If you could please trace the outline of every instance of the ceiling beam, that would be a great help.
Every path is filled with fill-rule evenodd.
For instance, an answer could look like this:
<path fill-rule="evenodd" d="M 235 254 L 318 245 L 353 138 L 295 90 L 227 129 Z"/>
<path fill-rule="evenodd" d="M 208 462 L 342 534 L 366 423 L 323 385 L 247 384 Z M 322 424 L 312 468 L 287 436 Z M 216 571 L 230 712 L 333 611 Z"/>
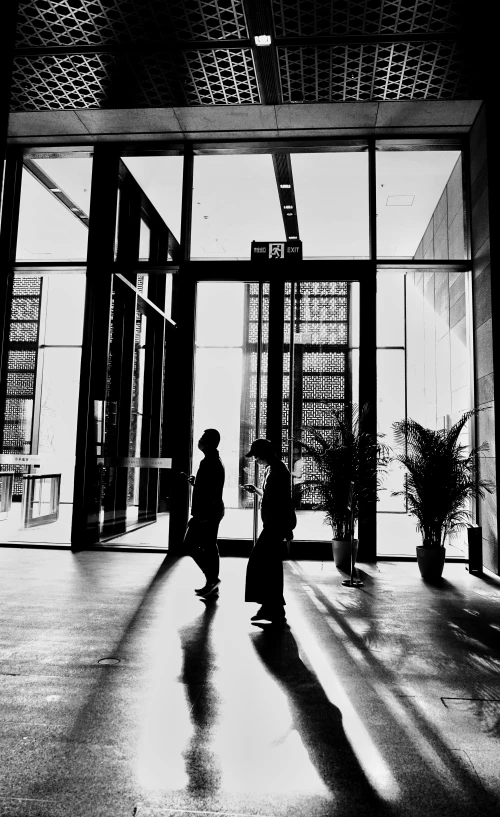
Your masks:
<path fill-rule="evenodd" d="M 23 164 L 27 171 L 42 184 L 45 189 L 65 207 L 70 213 L 73 216 L 87 227 L 89 226 L 89 217 L 59 186 L 35 161 L 25 158 Z"/>
<path fill-rule="evenodd" d="M 246 21 L 252 42 L 252 52 L 259 88 L 261 104 L 280 104 L 283 100 L 275 40 L 275 35 L 272 10 L 269 0 L 243 0 Z M 295 202 L 293 177 L 290 157 L 289 153 L 273 153 L 272 158 L 286 239 L 299 238 L 299 232 Z M 265 34 L 271 36 L 271 46 L 256 46 L 254 37 Z"/>
<path fill-rule="evenodd" d="M 280 202 L 280 204 L 287 240 L 300 239 L 292 170 L 290 153 L 284 153 L 273 152 L 273 163 Z"/>

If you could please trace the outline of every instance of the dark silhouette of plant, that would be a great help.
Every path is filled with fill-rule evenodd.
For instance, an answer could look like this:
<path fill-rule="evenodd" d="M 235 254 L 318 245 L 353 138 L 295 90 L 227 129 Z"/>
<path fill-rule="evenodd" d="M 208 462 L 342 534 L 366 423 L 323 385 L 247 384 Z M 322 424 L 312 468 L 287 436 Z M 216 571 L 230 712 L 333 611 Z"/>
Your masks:
<path fill-rule="evenodd" d="M 477 470 L 477 456 L 488 449 L 487 442 L 468 451 L 468 447 L 459 442 L 460 434 L 467 422 L 482 409 L 476 409 L 464 413 L 461 419 L 448 430 L 432 430 L 424 427 L 410 418 L 393 423 L 395 442 L 401 451 L 390 459 L 400 462 L 406 469 L 404 490 L 392 492 L 392 496 L 406 496 L 408 512 L 417 519 L 417 528 L 421 534 L 424 548 L 438 548 L 443 546 L 447 535 L 454 536 L 467 525 L 472 515 L 466 506 L 469 499 L 479 496 L 484 498 L 486 491 L 491 493 L 495 483 L 479 478 Z"/>
<path fill-rule="evenodd" d="M 367 403 L 360 409 L 355 405 L 347 405 L 344 411 L 329 409 L 326 419 L 331 428 L 320 431 L 308 424 L 301 429 L 301 437 L 293 439 L 314 462 L 316 474 L 305 480 L 300 487 L 302 494 L 319 497 L 313 508 L 325 512 L 325 523 L 331 525 L 334 539 L 343 540 L 351 537 L 351 524 L 364 517 L 377 499 L 377 492 L 381 488 L 388 448 L 380 442 L 384 435 L 370 431 L 368 425 L 369 407 Z M 351 511 L 348 504 L 352 482 L 353 484 Z M 310 442 L 303 439 L 306 434 Z"/>

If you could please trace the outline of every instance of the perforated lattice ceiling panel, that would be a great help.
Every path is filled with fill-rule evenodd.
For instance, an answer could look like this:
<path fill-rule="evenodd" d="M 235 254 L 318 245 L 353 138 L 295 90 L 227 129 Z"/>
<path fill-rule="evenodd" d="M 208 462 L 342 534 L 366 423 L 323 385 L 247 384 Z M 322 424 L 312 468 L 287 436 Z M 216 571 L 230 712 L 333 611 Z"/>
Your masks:
<path fill-rule="evenodd" d="M 106 53 L 75 55 L 44 55 L 16 58 L 14 65 L 11 110 L 77 109 L 103 107 L 159 107 L 175 104 L 173 85 L 181 81 L 188 102 L 194 104 L 246 104 L 259 102 L 258 88 L 250 49 L 218 49 L 214 51 L 190 51 L 179 56 L 179 64 L 174 68 L 171 57 L 164 53 L 121 55 Z"/>
<path fill-rule="evenodd" d="M 155 41 L 175 36 L 182 40 L 240 38 L 247 35 L 241 0 L 20 0 L 17 33 L 17 46 L 69 46 L 79 44 L 91 46 L 114 42 Z"/>
<path fill-rule="evenodd" d="M 348 45 L 312 48 L 304 47 L 278 49 L 279 61 L 284 102 L 348 101 L 414 99 L 453 99 L 466 94 L 467 86 L 462 74 L 462 59 L 456 44 L 448 42 L 411 43 Z"/>
<path fill-rule="evenodd" d="M 256 104 L 262 102 L 242 0 L 20 0 L 17 46 L 20 50 L 15 59 L 12 104 L 13 111 L 62 109 Z M 461 30 L 463 0 L 269 0 L 274 16 L 277 58 L 283 102 L 421 99 L 458 99 L 468 96 L 463 56 L 456 42 L 448 36 Z M 377 34 L 386 36 L 428 35 L 420 40 L 376 43 Z M 366 41 L 343 43 L 311 42 L 311 37 L 361 37 Z M 279 42 L 282 37 L 302 37 L 303 43 Z"/>
<path fill-rule="evenodd" d="M 302 36 L 306 37 L 326 35 L 341 36 L 352 34 L 373 34 L 429 32 L 459 30 L 463 0 L 272 0 L 276 35 L 280 37 L 291 36 Z"/>
<path fill-rule="evenodd" d="M 185 92 L 189 102 L 196 104 L 236 104 L 255 103 L 259 102 L 259 94 L 252 57 L 251 49 L 218 49 L 213 51 L 189 51 L 185 53 L 186 67 L 191 82 L 185 85 Z"/>

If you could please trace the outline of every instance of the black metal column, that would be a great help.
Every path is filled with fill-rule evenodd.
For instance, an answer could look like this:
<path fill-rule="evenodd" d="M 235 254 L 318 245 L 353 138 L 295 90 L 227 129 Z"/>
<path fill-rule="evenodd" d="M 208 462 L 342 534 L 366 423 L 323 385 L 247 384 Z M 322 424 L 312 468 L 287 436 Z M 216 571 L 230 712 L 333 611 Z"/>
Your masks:
<path fill-rule="evenodd" d="M 119 161 L 118 152 L 103 145 L 97 145 L 94 152 L 89 223 L 87 281 L 85 308 L 76 449 L 76 458 L 72 531 L 72 547 L 79 548 L 94 544 L 99 540 L 100 487 L 96 453 L 95 401 L 104 401 L 106 397 L 107 370 L 109 345 L 112 275 L 113 268 Z"/>
<path fill-rule="evenodd" d="M 369 405 L 369 413 L 365 419 L 364 430 L 375 435 L 377 431 L 377 425 L 376 322 L 376 267 L 377 247 L 376 224 L 376 163 L 375 143 L 372 138 L 369 143 L 369 226 L 370 254 L 373 266 L 360 282 L 360 334 L 359 379 L 359 406 Z M 358 561 L 375 561 L 377 556 L 376 539 L 376 478 L 373 479 L 373 500 L 362 511 L 362 517 L 358 525 L 358 536 L 359 540 Z"/>
<path fill-rule="evenodd" d="M 17 241 L 22 172 L 22 154 L 17 151 L 11 151 L 7 157 L 4 182 L 4 194 L 0 232 L 0 405 L 2 409 L 0 413 L 0 445 L 3 438 L 4 414 L 6 391 L 7 351 L 10 307 L 12 298 L 13 278 L 12 266 L 15 260 Z"/>
<path fill-rule="evenodd" d="M 172 471 L 170 475 L 170 491 L 169 504 L 170 508 L 169 549 L 172 554 L 180 551 L 189 514 L 189 485 L 180 472 L 189 472 L 191 457 L 194 373 L 194 342 L 196 299 L 196 282 L 188 273 L 191 239 L 192 207 L 194 160 L 192 148 L 189 144 L 185 149 L 184 156 L 180 253 L 182 259 L 178 275 L 174 275 L 172 298 L 172 318 L 177 325 L 174 332 L 167 332 L 162 445 L 162 455 L 172 457 Z"/>
<path fill-rule="evenodd" d="M 18 0 L 11 0 L 2 6 L 2 19 L 0 29 L 0 198 L 2 193 L 3 177 L 3 160 L 6 155 L 9 113 L 10 109 L 11 88 L 13 64 L 13 58 L 18 8 Z"/>
<path fill-rule="evenodd" d="M 267 409 L 267 423 L 266 436 L 273 444 L 276 452 L 280 458 L 282 454 L 283 394 L 283 356 L 284 334 L 284 314 L 285 284 L 283 280 L 271 280 L 269 293 L 269 328 L 268 351 L 268 378 Z"/>

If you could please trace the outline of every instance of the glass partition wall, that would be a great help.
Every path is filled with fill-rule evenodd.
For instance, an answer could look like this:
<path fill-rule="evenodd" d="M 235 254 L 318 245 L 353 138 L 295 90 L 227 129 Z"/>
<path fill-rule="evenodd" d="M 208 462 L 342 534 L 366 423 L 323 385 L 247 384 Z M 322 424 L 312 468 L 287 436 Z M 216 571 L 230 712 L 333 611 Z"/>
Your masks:
<path fill-rule="evenodd" d="M 259 524 L 252 498 L 240 486 L 261 477 L 245 455 L 255 436 L 269 436 L 292 471 L 298 522 L 295 539 L 303 543 L 326 542 L 332 537 L 312 494 L 301 494 L 300 484 L 315 473 L 311 460 L 301 455 L 296 440 L 311 428 L 328 430 L 332 411 L 369 401 L 387 443 L 392 444 L 392 422 L 409 416 L 432 428 L 447 428 L 473 404 L 471 285 L 461 143 L 431 145 L 390 141 L 255 150 L 212 148 L 145 153 L 129 151 L 117 159 L 115 175 L 106 168 L 104 145 L 98 171 L 92 176 L 93 157 L 80 151 L 41 156 L 33 151 L 23 158 L 17 235 L 9 263 L 14 273 L 6 351 L 2 362 L 3 404 L 2 470 L 15 469 L 14 500 L 22 495 L 22 476 L 52 463 L 62 477 L 59 528 L 66 514 L 65 531 L 57 540 L 55 522 L 44 526 L 46 541 L 70 542 L 74 475 L 93 540 L 128 546 L 166 547 L 179 548 L 190 492 L 179 480 L 179 470 L 196 470 L 200 456 L 196 444 L 204 428 L 215 426 L 221 431 L 221 454 L 226 466 L 226 515 L 220 527 L 220 539 L 249 543 Z M 369 537 L 372 556 L 413 556 L 419 539 L 403 499 L 390 496 L 403 485 L 401 471 L 390 465 Z M 302 241 L 303 261 L 247 264 L 252 241 Z M 100 232 L 111 248 L 104 265 L 92 237 Z M 99 364 L 95 377 L 88 364 L 89 343 Z M 463 555 L 465 542 L 456 540 L 448 553 Z M 33 458 L 24 465 L 9 462 L 19 453 Z M 103 190 L 111 215 L 98 211 Z M 36 529 L 14 535 L 36 539 Z M 101 174 L 111 174 L 101 191 Z M 87 410 L 87 432 L 81 429 Z"/>

